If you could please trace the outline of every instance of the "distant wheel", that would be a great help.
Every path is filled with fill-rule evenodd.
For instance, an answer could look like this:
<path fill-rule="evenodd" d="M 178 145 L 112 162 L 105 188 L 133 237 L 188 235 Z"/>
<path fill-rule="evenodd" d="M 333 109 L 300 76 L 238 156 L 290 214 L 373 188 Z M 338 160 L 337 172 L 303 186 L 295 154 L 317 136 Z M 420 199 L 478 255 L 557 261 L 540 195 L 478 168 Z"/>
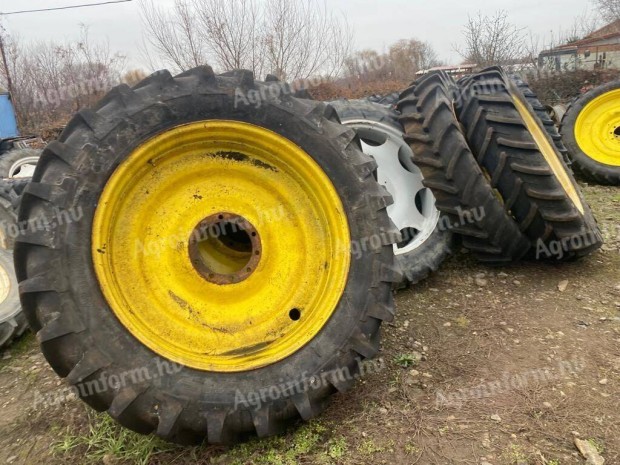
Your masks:
<path fill-rule="evenodd" d="M 571 103 L 562 120 L 560 131 L 567 147 L 574 166 L 582 175 L 595 182 L 606 185 L 620 185 L 620 111 L 620 80 L 593 89 Z"/>
<path fill-rule="evenodd" d="M 32 177 L 41 154 L 41 150 L 29 149 L 14 149 L 1 156 L 0 157 L 0 177 L 5 178 L 28 178 Z"/>
<path fill-rule="evenodd" d="M 404 284 L 419 282 L 439 267 L 451 252 L 452 233 L 440 224 L 440 213 L 435 206 L 435 199 L 431 190 L 424 186 L 422 171 L 413 163 L 413 153 L 403 138 L 403 129 L 398 119 L 399 113 L 383 105 L 362 100 L 348 100 L 342 99 L 330 103 L 336 110 L 342 123 L 355 129 L 361 140 L 363 152 L 373 157 L 378 164 L 377 175 L 379 183 L 385 186 L 394 199 L 394 203 L 388 207 L 388 214 L 402 235 L 403 240 L 394 246 L 396 261 L 403 273 Z"/>
<path fill-rule="evenodd" d="M 18 285 L 15 275 L 13 264 L 13 254 L 9 251 L 0 249 L 0 348 L 5 348 L 16 338 L 22 335 L 27 328 L 27 322 L 22 310 L 19 298 Z"/>

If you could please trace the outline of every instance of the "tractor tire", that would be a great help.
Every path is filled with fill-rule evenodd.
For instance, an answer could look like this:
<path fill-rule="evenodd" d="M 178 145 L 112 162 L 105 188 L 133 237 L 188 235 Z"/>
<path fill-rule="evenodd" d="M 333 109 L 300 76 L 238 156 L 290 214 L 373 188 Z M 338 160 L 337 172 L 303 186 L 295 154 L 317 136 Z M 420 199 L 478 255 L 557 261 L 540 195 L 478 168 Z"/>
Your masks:
<path fill-rule="evenodd" d="M 378 354 L 381 322 L 393 319 L 392 283 L 401 279 L 393 263 L 392 245 L 399 237 L 386 212 L 392 198 L 375 180 L 376 162 L 361 152 L 356 132 L 339 124 L 334 110 L 323 103 L 297 99 L 282 91 L 279 83 L 260 83 L 244 69 L 218 76 L 206 65 L 173 77 L 167 70 L 155 73 L 132 88 L 120 84 L 92 109 L 78 112 L 57 140 L 45 149 L 33 179 L 24 192 L 18 219 L 25 221 L 60 210 L 81 211 L 81 219 L 18 237 L 14 258 L 24 310 L 50 365 L 95 409 L 105 412 L 129 429 L 180 443 L 233 443 L 255 435 L 262 437 L 278 434 L 292 421 L 318 416 L 332 394 L 349 389 L 359 375 L 362 361 Z"/>
<path fill-rule="evenodd" d="M 30 178 L 39 159 L 41 154 L 41 150 L 31 149 L 15 149 L 8 152 L 0 157 L 0 178 Z"/>
<path fill-rule="evenodd" d="M 0 350 L 8 347 L 12 341 L 23 334 L 27 328 L 27 322 L 21 308 L 19 297 L 18 286 L 13 265 L 13 256 L 11 252 L 6 250 L 0 249 Z"/>
<path fill-rule="evenodd" d="M 453 234 L 443 228 L 432 191 L 424 186 L 421 170 L 413 163 L 413 153 L 403 139 L 403 128 L 398 119 L 400 113 L 383 105 L 364 100 L 350 100 L 342 99 L 329 103 L 337 112 L 342 124 L 355 129 L 362 143 L 362 149 L 364 153 L 373 157 L 378 165 L 377 174 L 378 180 L 392 196 L 394 203 L 388 207 L 388 216 L 400 231 L 403 240 L 394 245 L 395 260 L 403 275 L 402 287 L 420 282 L 437 269 L 451 253 Z"/>
<path fill-rule="evenodd" d="M 603 185 L 620 185 L 620 119 L 617 114 L 617 109 L 620 105 L 620 81 L 616 81 L 594 88 L 572 102 L 566 111 L 561 124 L 560 131 L 569 152 L 570 157 L 576 170 L 587 179 Z"/>
<path fill-rule="evenodd" d="M 454 98 L 458 93 L 454 80 L 444 72 L 431 72 L 418 80 L 401 94 L 398 108 L 402 115 L 400 120 L 405 129 L 405 140 L 409 143 L 414 155 L 414 160 L 421 169 L 424 177 L 424 184 L 432 190 L 436 199 L 436 206 L 448 220 L 448 228 L 463 236 L 463 245 L 474 253 L 480 261 L 490 264 L 505 264 L 518 260 L 530 250 L 530 243 L 520 231 L 513 218 L 509 216 L 478 165 L 467 143 L 453 109 Z"/>
<path fill-rule="evenodd" d="M 492 67 L 470 77 L 460 86 L 461 96 L 456 107 L 457 115 L 465 130 L 469 144 L 481 167 L 489 174 L 493 188 L 497 189 L 504 201 L 506 210 L 516 219 L 520 229 L 529 239 L 535 252 L 530 258 L 541 259 L 568 260 L 585 256 L 601 247 L 603 240 L 595 219 L 577 183 L 543 124 L 516 84 L 499 67 Z M 562 254 L 551 253 L 560 244 L 562 249 Z"/>

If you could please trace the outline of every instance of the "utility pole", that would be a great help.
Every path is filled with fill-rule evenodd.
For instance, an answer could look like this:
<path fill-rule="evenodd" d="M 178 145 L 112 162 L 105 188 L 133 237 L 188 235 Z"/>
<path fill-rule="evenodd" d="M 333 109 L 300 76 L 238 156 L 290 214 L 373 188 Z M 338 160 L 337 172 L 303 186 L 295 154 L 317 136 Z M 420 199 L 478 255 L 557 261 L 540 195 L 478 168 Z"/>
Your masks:
<path fill-rule="evenodd" d="M 9 94 L 12 95 L 13 93 L 13 85 L 10 71 L 6 55 L 4 37 L 4 30 L 0 28 L 0 52 L 5 73 L 7 82 L 7 86 Z"/>

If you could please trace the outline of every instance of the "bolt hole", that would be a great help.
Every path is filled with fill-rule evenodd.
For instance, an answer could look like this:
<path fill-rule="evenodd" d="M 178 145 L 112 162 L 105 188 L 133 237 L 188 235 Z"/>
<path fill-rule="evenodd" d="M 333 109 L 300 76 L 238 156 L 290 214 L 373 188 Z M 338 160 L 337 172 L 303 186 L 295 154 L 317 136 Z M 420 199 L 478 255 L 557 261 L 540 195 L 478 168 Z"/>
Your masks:
<path fill-rule="evenodd" d="M 260 255 L 260 251 L 256 250 L 258 251 L 255 251 L 255 255 Z"/>
<path fill-rule="evenodd" d="M 223 215 L 219 215 L 218 218 L 218 219 L 222 220 L 224 217 Z"/>
<path fill-rule="evenodd" d="M 294 308 L 291 310 L 290 309 L 289 315 L 290 319 L 294 321 L 298 321 L 300 319 L 301 315 L 300 309 Z"/>
<path fill-rule="evenodd" d="M 254 238 L 256 236 L 256 232 L 252 232 L 251 234 Z"/>

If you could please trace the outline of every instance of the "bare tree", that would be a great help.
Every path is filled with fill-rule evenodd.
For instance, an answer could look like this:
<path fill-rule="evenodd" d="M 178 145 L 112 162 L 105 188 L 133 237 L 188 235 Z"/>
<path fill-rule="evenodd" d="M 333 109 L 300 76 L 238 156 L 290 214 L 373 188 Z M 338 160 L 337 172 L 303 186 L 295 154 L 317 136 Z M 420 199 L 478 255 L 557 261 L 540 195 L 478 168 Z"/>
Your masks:
<path fill-rule="evenodd" d="M 596 0 L 595 2 L 598 9 L 601 15 L 605 20 L 610 21 L 614 21 L 620 19 L 620 0 Z"/>
<path fill-rule="evenodd" d="M 390 47 L 388 55 L 391 66 L 393 69 L 393 77 L 400 79 L 409 79 L 413 77 L 417 71 L 431 68 L 440 64 L 436 52 L 429 43 L 413 39 L 410 40 L 401 40 Z"/>
<path fill-rule="evenodd" d="M 345 59 L 345 76 L 367 81 L 372 81 L 388 77 L 390 71 L 387 65 L 388 57 L 384 54 L 379 54 L 376 50 L 367 49 L 356 52 Z"/>
<path fill-rule="evenodd" d="M 176 0 L 172 13 L 162 9 L 152 0 L 144 0 L 141 4 L 141 16 L 147 32 L 146 39 L 148 43 L 158 55 L 165 59 L 168 65 L 172 64 L 175 69 L 189 69 L 206 63 L 205 51 L 200 39 L 200 24 L 194 13 L 191 4 L 184 0 Z"/>
<path fill-rule="evenodd" d="M 213 0 L 209 1 L 193 0 L 193 12 L 198 16 L 200 35 L 210 50 L 214 61 L 227 69 L 246 68 L 260 73 L 264 58 L 264 54 L 260 34 L 260 13 L 256 0 Z"/>
<path fill-rule="evenodd" d="M 342 69 L 346 58 L 349 54 L 353 37 L 345 19 L 334 15 L 321 0 L 198 0 L 176 0 L 174 10 L 168 14 L 157 7 L 153 0 L 143 0 L 141 6 L 149 42 L 159 56 L 177 69 L 185 69 L 209 62 L 220 70 L 239 68 L 251 69 L 259 76 L 266 72 L 273 73 L 284 79 L 291 80 L 307 78 L 313 75 L 336 76 Z"/>
<path fill-rule="evenodd" d="M 455 47 L 456 51 L 467 61 L 483 67 L 495 65 L 502 65 L 511 64 L 524 57 L 527 53 L 526 44 L 526 34 L 524 28 L 520 28 L 510 22 L 506 11 L 501 10 L 490 16 L 479 13 L 476 17 L 469 16 L 463 32 L 465 42 L 463 47 Z"/>
<path fill-rule="evenodd" d="M 120 82 L 120 72 L 124 66 L 124 57 L 118 54 L 111 54 L 107 43 L 94 43 L 89 39 L 87 28 L 83 27 L 81 36 L 77 41 L 65 43 L 45 42 L 26 44 L 17 37 L 5 37 L 7 56 L 10 72 L 13 78 L 13 99 L 24 131 L 37 131 L 46 126 L 65 124 L 68 117 L 77 110 L 83 107 L 92 105 L 112 87 Z M 0 85 L 6 84 L 6 76 L 3 72 L 0 76 Z"/>
<path fill-rule="evenodd" d="M 345 61 L 345 73 L 347 77 L 352 77 L 364 81 L 374 81 L 382 79 L 411 80 L 419 70 L 428 69 L 441 64 L 434 49 L 429 43 L 414 39 L 399 41 L 390 46 L 387 53 L 381 54 L 373 50 L 363 50 L 349 56 Z"/>

